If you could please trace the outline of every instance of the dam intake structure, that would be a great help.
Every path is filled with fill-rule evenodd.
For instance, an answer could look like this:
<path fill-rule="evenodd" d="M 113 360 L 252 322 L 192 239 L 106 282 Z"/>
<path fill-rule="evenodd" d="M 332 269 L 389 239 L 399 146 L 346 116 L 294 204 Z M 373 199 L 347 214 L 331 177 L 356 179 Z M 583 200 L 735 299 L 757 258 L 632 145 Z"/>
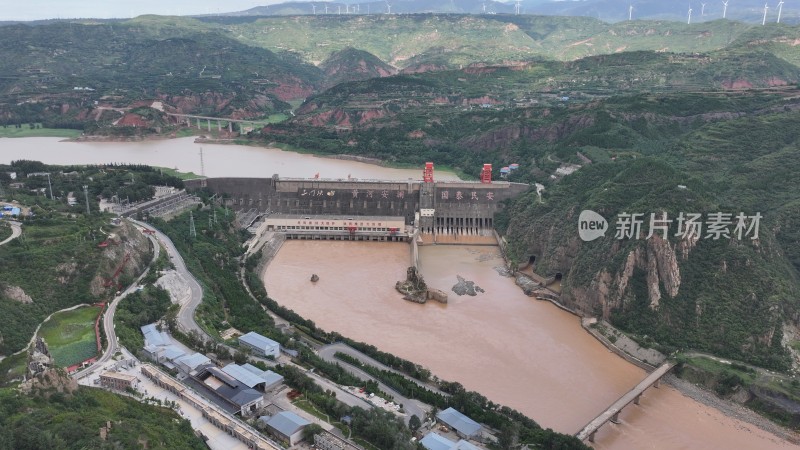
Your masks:
<path fill-rule="evenodd" d="M 252 211 L 267 215 L 268 226 L 273 230 L 287 233 L 287 238 L 298 239 L 384 240 L 409 240 L 416 228 L 421 234 L 437 236 L 493 236 L 494 214 L 503 208 L 502 201 L 516 197 L 529 189 L 529 184 L 491 181 L 491 165 L 485 164 L 480 181 L 433 181 L 433 163 L 427 163 L 422 180 L 393 181 L 379 180 L 282 178 L 277 175 L 267 178 L 210 178 L 187 180 L 185 184 L 188 190 L 207 189 L 217 197 L 222 204 L 236 211 Z"/>

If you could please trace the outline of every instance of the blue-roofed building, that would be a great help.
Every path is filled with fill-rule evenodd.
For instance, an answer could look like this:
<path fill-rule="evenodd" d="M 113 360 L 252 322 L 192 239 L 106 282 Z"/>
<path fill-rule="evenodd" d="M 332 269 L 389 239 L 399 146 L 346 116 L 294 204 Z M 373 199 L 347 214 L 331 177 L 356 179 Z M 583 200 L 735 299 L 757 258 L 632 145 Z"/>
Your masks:
<path fill-rule="evenodd" d="M 459 436 L 467 439 L 475 437 L 480 433 L 481 425 L 458 411 L 451 407 L 437 414 L 437 419 L 441 422 L 454 429 Z"/>
<path fill-rule="evenodd" d="M 451 450 L 451 449 L 455 443 L 444 437 L 434 432 L 431 432 L 426 435 L 420 440 L 420 444 L 424 446 L 428 450 Z"/>
<path fill-rule="evenodd" d="M 269 418 L 265 416 L 258 419 L 267 427 L 271 433 L 283 441 L 288 442 L 290 446 L 294 445 L 303 438 L 303 431 L 306 426 L 310 425 L 309 421 L 290 411 L 283 411 Z"/>
<path fill-rule="evenodd" d="M 170 341 L 168 337 L 162 332 L 158 330 L 156 324 L 148 324 L 140 328 L 144 336 L 145 346 L 151 345 L 154 346 L 162 346 L 169 345 Z"/>
<path fill-rule="evenodd" d="M 462 439 L 457 442 L 454 442 L 435 432 L 430 432 L 420 440 L 420 444 L 424 446 L 428 450 L 480 450 L 480 448 Z"/>
<path fill-rule="evenodd" d="M 242 366 L 235 364 L 230 364 L 222 368 L 222 371 L 251 388 L 255 388 L 263 391 L 267 391 L 281 384 L 284 380 L 282 376 L 271 371 L 263 371 L 256 367 L 249 364 Z"/>
<path fill-rule="evenodd" d="M 170 366 L 170 363 L 185 355 L 185 352 L 180 348 L 174 345 L 166 332 L 159 331 L 156 324 L 149 324 L 140 328 L 144 336 L 144 351 L 147 356 L 154 361 Z"/>
<path fill-rule="evenodd" d="M 179 358 L 185 355 L 185 352 L 180 348 L 174 345 L 170 345 L 163 347 L 164 350 L 162 354 L 163 358 L 168 361 L 174 361 Z"/>
<path fill-rule="evenodd" d="M 189 374 L 193 372 L 213 365 L 209 358 L 202 354 L 198 353 L 195 353 L 191 355 L 187 355 L 177 358 L 174 362 L 178 368 L 178 369 L 187 374 Z"/>
<path fill-rule="evenodd" d="M 264 357 L 271 356 L 275 358 L 279 358 L 280 348 L 279 343 L 254 332 L 250 332 L 239 337 L 239 343 L 251 349 L 255 355 Z"/>

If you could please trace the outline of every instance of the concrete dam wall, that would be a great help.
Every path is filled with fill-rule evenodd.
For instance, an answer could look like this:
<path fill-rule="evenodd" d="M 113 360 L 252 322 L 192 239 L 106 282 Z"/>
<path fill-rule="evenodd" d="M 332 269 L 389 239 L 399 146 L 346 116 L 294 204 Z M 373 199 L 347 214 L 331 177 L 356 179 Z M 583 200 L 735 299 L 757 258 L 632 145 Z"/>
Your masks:
<path fill-rule="evenodd" d="M 206 188 L 218 195 L 227 206 L 235 210 L 255 210 L 262 212 L 299 215 L 376 216 L 388 216 L 403 217 L 407 225 L 417 225 L 422 232 L 439 233 L 468 233 L 474 230 L 490 230 L 493 226 L 494 213 L 501 209 L 503 200 L 515 197 L 528 190 L 528 184 L 501 182 L 484 183 L 478 182 L 444 182 L 357 180 L 330 180 L 281 178 L 275 175 L 270 178 L 211 178 L 185 181 L 188 190 Z"/>

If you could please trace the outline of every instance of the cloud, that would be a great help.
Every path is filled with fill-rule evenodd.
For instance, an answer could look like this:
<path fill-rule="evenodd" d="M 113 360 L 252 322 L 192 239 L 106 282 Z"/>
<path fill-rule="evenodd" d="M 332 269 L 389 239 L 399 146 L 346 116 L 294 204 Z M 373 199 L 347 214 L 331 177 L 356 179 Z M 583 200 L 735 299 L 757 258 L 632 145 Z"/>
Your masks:
<path fill-rule="evenodd" d="M 13 6 L 7 5 L 0 9 L 0 21 L 15 20 L 36 20 L 60 18 L 127 18 L 145 14 L 172 15 L 186 15 L 230 12 L 243 10 L 258 6 L 278 3 L 283 0 L 229 0 L 225 2 L 206 0 L 138 0 L 134 1 L 110 0 L 29 0 L 21 2 L 15 2 Z"/>

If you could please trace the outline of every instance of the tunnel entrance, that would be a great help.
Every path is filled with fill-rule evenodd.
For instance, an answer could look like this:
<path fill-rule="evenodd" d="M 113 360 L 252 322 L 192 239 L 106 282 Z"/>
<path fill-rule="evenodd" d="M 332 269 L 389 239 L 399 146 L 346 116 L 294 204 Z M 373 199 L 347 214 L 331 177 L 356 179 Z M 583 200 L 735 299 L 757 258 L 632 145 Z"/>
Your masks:
<path fill-rule="evenodd" d="M 536 257 L 535 255 L 531 255 L 530 257 L 529 255 L 528 265 L 532 266 L 535 263 Z"/>
<path fill-rule="evenodd" d="M 562 272 L 561 274 L 560 272 L 555 274 L 555 281 L 561 281 L 562 279 Z"/>

